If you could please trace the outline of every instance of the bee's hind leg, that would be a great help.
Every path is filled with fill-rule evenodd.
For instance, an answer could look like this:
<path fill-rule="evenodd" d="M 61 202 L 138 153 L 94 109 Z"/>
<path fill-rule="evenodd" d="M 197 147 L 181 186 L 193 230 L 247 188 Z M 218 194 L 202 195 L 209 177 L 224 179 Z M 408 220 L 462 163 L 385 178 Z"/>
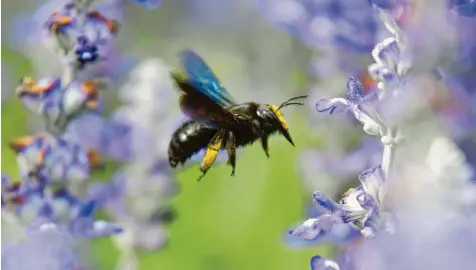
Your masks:
<path fill-rule="evenodd" d="M 236 160 L 236 145 L 235 136 L 233 132 L 229 130 L 226 143 L 226 147 L 228 154 L 228 164 L 232 166 L 232 171 L 231 176 L 234 176 L 235 174 Z"/>
<path fill-rule="evenodd" d="M 200 181 L 205 175 L 207 171 L 208 171 L 215 161 L 217 157 L 218 153 L 222 146 L 225 133 L 223 130 L 219 130 L 214 136 L 208 145 L 207 149 L 201 163 L 200 169 L 202 173 L 202 175 L 196 181 Z"/>

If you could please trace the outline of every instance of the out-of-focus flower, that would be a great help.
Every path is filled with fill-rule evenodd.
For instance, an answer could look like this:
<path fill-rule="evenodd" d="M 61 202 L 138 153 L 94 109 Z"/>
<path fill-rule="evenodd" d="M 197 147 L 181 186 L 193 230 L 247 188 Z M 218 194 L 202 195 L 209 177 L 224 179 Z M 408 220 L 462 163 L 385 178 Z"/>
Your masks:
<path fill-rule="evenodd" d="M 260 10 L 268 20 L 289 32 L 300 39 L 304 43 L 316 48 L 337 45 L 351 51 L 362 53 L 369 52 L 373 48 L 378 31 L 378 25 L 371 6 L 363 1 L 358 0 L 344 1 L 312 1 L 290 0 L 271 1 L 267 0 L 258 0 L 258 6 Z"/>
<path fill-rule="evenodd" d="M 145 7 L 149 9 L 153 9 L 157 8 L 162 4 L 163 0 L 131 0 L 132 2 Z"/>
<path fill-rule="evenodd" d="M 118 22 L 107 18 L 98 11 L 92 11 L 90 8 L 92 1 L 74 1 L 65 5 L 62 9 L 52 13 L 45 23 L 48 32 L 47 36 L 46 45 L 54 52 L 65 58 L 66 63 L 76 63 L 78 69 L 83 68 L 85 64 L 99 60 L 104 53 L 101 47 L 108 44 L 118 30 Z"/>
<path fill-rule="evenodd" d="M 62 86 L 60 78 L 49 77 L 41 79 L 37 81 L 30 77 L 23 77 L 20 83 L 16 90 L 17 96 L 22 100 L 24 104 L 30 111 L 38 113 L 42 116 L 51 132 L 57 133 L 64 132 L 72 118 L 77 117 L 85 111 L 97 111 L 101 109 L 99 97 L 99 91 L 105 88 L 106 85 L 104 80 L 88 80 L 82 81 L 74 80 L 65 87 Z"/>
<path fill-rule="evenodd" d="M 467 17 L 472 17 L 476 15 L 476 1 L 472 0 L 448 0 L 448 6 L 453 9 L 457 11 L 459 15 Z"/>
<path fill-rule="evenodd" d="M 77 183 L 82 182 L 89 178 L 91 169 L 99 169 L 104 166 L 98 155 L 94 150 L 81 147 L 80 145 L 66 138 L 55 138 L 45 135 L 39 135 L 37 136 L 28 136 L 19 138 L 14 140 L 10 143 L 10 147 L 18 154 L 17 159 L 19 165 L 21 176 L 26 177 L 33 175 L 46 177 L 50 181 L 56 183 Z"/>
<path fill-rule="evenodd" d="M 380 141 L 373 138 L 363 140 L 361 144 L 348 152 L 340 153 L 319 149 L 308 150 L 300 154 L 300 161 L 298 162 L 305 186 L 311 190 L 321 189 L 325 190 L 327 194 L 333 194 L 333 190 L 337 190 L 339 187 L 336 183 L 342 183 L 347 180 L 355 177 L 355 175 L 370 167 L 378 166 L 382 160 L 382 145 Z M 334 188 L 330 190 L 333 186 Z"/>
<path fill-rule="evenodd" d="M 12 270 L 19 269 L 26 270 L 49 269 L 83 269 L 74 247 L 75 245 L 74 241 L 70 236 L 59 231 L 52 227 L 45 226 L 44 228 L 37 232 L 31 234 L 27 237 L 12 245 L 5 247 L 2 246 L 2 269 Z"/>
<path fill-rule="evenodd" d="M 391 88 L 397 88 L 399 83 L 401 83 L 402 76 L 404 76 L 410 67 L 411 63 L 411 59 L 401 51 L 401 47 L 395 38 L 388 38 L 380 43 L 378 43 L 372 51 L 372 55 L 375 61 L 375 63 L 369 66 L 368 70 L 373 79 L 377 81 L 377 87 L 381 90 L 388 89 L 389 92 Z"/>
<path fill-rule="evenodd" d="M 311 268 L 311 270 L 340 270 L 340 268 L 338 264 L 334 261 L 330 259 L 324 258 L 323 258 L 320 256 L 317 255 L 312 257 L 310 262 Z"/>
<path fill-rule="evenodd" d="M 12 181 L 12 179 L 6 175 L 2 174 L 1 177 L 1 204 L 2 208 L 5 206 L 22 204 L 26 198 L 20 193 L 20 189 L 21 183 L 17 181 L 17 182 Z"/>

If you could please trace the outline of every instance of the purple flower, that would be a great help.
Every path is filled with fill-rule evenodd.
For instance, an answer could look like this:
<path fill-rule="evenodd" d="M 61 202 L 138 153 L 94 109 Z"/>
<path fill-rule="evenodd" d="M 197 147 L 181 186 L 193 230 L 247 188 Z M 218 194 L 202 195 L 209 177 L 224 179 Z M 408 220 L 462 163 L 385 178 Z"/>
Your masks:
<path fill-rule="evenodd" d="M 75 2 L 66 5 L 61 9 L 54 12 L 50 15 L 45 24 L 48 33 L 46 45 L 54 52 L 58 52 L 60 56 L 66 56 L 65 61 L 68 62 L 72 60 L 76 62 L 78 68 L 82 69 L 85 64 L 94 62 L 103 58 L 108 48 L 107 46 L 118 30 L 118 21 L 107 18 L 99 11 L 90 9 L 91 1 L 87 1 L 83 3 Z M 68 58 L 70 52 L 74 52 L 74 60 Z"/>
<path fill-rule="evenodd" d="M 466 17 L 472 17 L 476 15 L 476 1 L 472 0 L 448 0 L 448 4 L 450 8 L 455 9 L 458 13 L 460 15 Z"/>
<path fill-rule="evenodd" d="M 335 261 L 325 258 L 316 255 L 312 257 L 310 262 L 311 268 L 311 270 L 340 270 L 339 265 Z"/>
<path fill-rule="evenodd" d="M 349 189 L 342 197 L 338 204 L 326 195 L 320 192 L 315 192 L 313 196 L 320 213 L 316 216 L 312 217 L 294 229 L 290 230 L 291 235 L 303 237 L 305 239 L 312 240 L 321 234 L 327 234 L 338 224 L 349 223 L 352 227 L 365 233 L 373 232 L 374 230 L 387 229 L 382 227 L 382 223 L 380 219 L 380 214 L 383 210 L 382 208 L 384 192 L 383 177 L 380 166 L 365 171 L 359 175 L 359 180 L 362 185 L 354 189 Z"/>
<path fill-rule="evenodd" d="M 48 181 L 62 184 L 74 182 L 82 182 L 89 178 L 90 170 L 102 168 L 102 164 L 94 150 L 84 148 L 79 144 L 65 137 L 55 138 L 43 135 L 37 136 L 29 136 L 18 138 L 10 143 L 10 147 L 18 153 L 17 159 L 22 177 L 28 177 L 32 175 L 45 177 Z"/>
<path fill-rule="evenodd" d="M 41 115 L 45 120 L 50 131 L 55 133 L 64 131 L 71 120 L 86 111 L 97 111 L 101 109 L 101 105 L 99 99 L 99 91 L 105 88 L 105 83 L 101 80 L 88 80 L 82 81 L 74 80 L 64 88 L 61 84 L 63 82 L 58 78 L 45 78 L 38 81 L 30 77 L 24 77 L 21 81 L 16 91 L 18 96 L 24 103 L 28 109 Z"/>
<path fill-rule="evenodd" d="M 120 233 L 122 231 L 119 227 L 104 221 L 97 221 L 93 220 L 93 214 L 102 201 L 87 198 L 82 200 L 75 196 L 66 188 L 57 189 L 52 192 L 49 187 L 45 186 L 38 188 L 34 185 L 30 185 L 26 181 L 24 185 L 23 196 L 27 199 L 15 209 L 19 218 L 28 226 L 29 231 L 34 233 L 49 228 L 53 228 L 73 237 L 97 237 Z"/>
<path fill-rule="evenodd" d="M 375 95 L 365 95 L 364 87 L 360 81 L 354 77 L 350 77 L 347 83 L 347 91 L 346 98 L 339 98 L 321 99 L 316 104 L 316 108 L 318 112 L 329 112 L 329 114 L 343 114 L 349 112 L 353 114 L 355 118 L 363 124 L 363 128 L 366 133 L 374 136 L 379 135 L 383 135 L 386 129 L 373 108 L 371 107 L 372 103 L 371 102 Z"/>
<path fill-rule="evenodd" d="M 45 226 L 41 231 L 31 234 L 26 238 L 17 243 L 2 248 L 2 269 L 12 270 L 19 269 L 25 270 L 48 269 L 81 269 L 81 265 L 74 247 L 74 241 L 70 236 L 59 231 L 52 227 L 49 228 Z"/>
<path fill-rule="evenodd" d="M 340 1 L 313 1 L 291 0 L 270 1 L 268 0 L 258 0 L 258 6 L 265 17 L 273 23 L 289 32 L 300 39 L 304 43 L 314 47 L 325 47 L 331 45 L 337 45 L 352 51 L 362 53 L 369 52 L 373 47 L 378 30 L 377 23 L 371 5 L 358 0 Z"/>
<path fill-rule="evenodd" d="M 162 4 L 163 0 L 131 0 L 132 2 L 145 7 L 149 9 L 153 9 L 157 8 Z"/>

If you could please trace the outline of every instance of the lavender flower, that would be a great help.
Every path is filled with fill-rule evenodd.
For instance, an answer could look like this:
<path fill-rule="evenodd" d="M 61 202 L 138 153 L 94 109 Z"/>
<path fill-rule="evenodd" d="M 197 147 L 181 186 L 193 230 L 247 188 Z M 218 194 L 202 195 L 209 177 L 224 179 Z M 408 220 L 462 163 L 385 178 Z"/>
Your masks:
<path fill-rule="evenodd" d="M 45 135 L 39 136 L 25 137 L 19 138 L 11 142 L 10 145 L 18 154 L 17 158 L 22 176 L 26 177 L 32 174 L 40 174 L 45 177 L 50 181 L 56 183 L 63 183 L 82 182 L 89 178 L 90 170 L 102 168 L 103 164 L 94 150 L 82 148 L 79 144 L 65 138 L 56 138 Z"/>
<path fill-rule="evenodd" d="M 295 0 L 285 0 L 276 2 L 263 0 L 259 0 L 258 4 L 265 17 L 272 22 L 297 37 L 304 43 L 314 47 L 323 47 L 336 44 L 350 50 L 357 52 L 369 52 L 375 43 L 375 38 L 378 31 L 378 27 L 371 6 L 361 1 L 314 1 L 314 2 Z"/>
<path fill-rule="evenodd" d="M 328 112 L 331 114 L 341 114 L 351 112 L 357 120 L 358 120 L 363 124 L 363 128 L 366 133 L 373 136 L 382 135 L 386 132 L 386 128 L 372 107 L 371 108 L 373 95 L 365 96 L 364 88 L 361 82 L 354 77 L 350 77 L 347 83 L 347 94 L 346 98 L 341 98 L 321 99 L 316 104 L 316 109 L 320 112 Z"/>
<path fill-rule="evenodd" d="M 376 45 L 372 53 L 375 63 L 369 67 L 369 73 L 377 83 L 375 100 L 369 100 L 362 90 L 362 85 L 354 78 L 349 78 L 346 98 L 322 99 L 316 105 L 319 112 L 342 113 L 351 112 L 364 126 L 366 133 L 380 136 L 384 147 L 381 165 L 365 171 L 359 175 L 361 185 L 345 193 L 339 203 L 320 192 L 314 192 L 314 200 L 321 209 L 307 221 L 290 231 L 291 235 L 313 240 L 332 234 L 336 225 L 349 224 L 364 236 L 357 246 L 346 247 L 336 261 L 316 256 L 311 259 L 311 269 L 436 269 L 467 268 L 475 262 L 464 250 L 472 249 L 472 244 L 466 244 L 459 235 L 474 225 L 475 188 L 471 181 L 474 177 L 474 171 L 451 139 L 441 135 L 441 131 L 427 123 L 435 120 L 430 116 L 422 116 L 422 104 L 410 103 L 404 97 L 409 95 L 409 91 L 418 91 L 422 88 L 435 86 L 430 83 L 421 83 L 427 78 L 435 79 L 430 73 L 433 69 L 416 63 L 418 46 L 414 35 L 407 35 L 399 26 L 406 26 L 398 12 L 409 8 L 401 1 L 371 1 L 388 29 L 394 36 Z M 451 259 L 436 263 L 434 259 L 436 253 Z M 417 250 L 424 250 L 433 256 L 416 255 Z M 400 103 L 400 111 L 388 106 L 392 104 Z M 402 135 L 411 140 L 400 145 Z M 365 126 L 370 123 L 377 128 L 373 131 Z M 460 135 L 464 138 L 469 133 L 463 129 Z M 362 112 L 371 120 L 361 119 Z M 400 156 L 393 153 L 398 146 Z M 417 153 L 424 148 L 425 156 Z M 454 135 L 454 130 L 448 130 L 447 134 Z M 474 236 L 465 232 L 465 238 Z M 444 248 L 451 242 L 451 248 Z M 401 118 L 395 122 L 396 115 Z M 426 141 L 428 137 L 435 140 Z M 410 24 L 412 32 L 414 26 Z"/>
<path fill-rule="evenodd" d="M 153 9 L 157 8 L 162 4 L 163 0 L 133 0 L 131 1 L 137 4 L 145 7 L 149 9 Z"/>
<path fill-rule="evenodd" d="M 323 213 L 306 221 L 301 225 L 290 231 L 293 236 L 300 236 L 306 239 L 311 240 L 315 238 L 320 234 L 325 234 L 331 231 L 336 224 L 349 223 L 351 226 L 365 234 L 373 234 L 373 231 L 382 229 L 380 215 L 383 210 L 383 198 L 384 194 L 383 183 L 383 176 L 380 166 L 372 169 L 365 171 L 358 177 L 362 184 L 354 189 L 348 190 L 342 197 L 339 203 L 335 202 L 325 194 L 316 191 L 313 196 L 315 203 L 322 209 Z"/>
<path fill-rule="evenodd" d="M 80 263 L 80 259 L 75 251 L 74 240 L 67 235 L 58 231 L 53 227 L 49 227 L 45 226 L 41 231 L 31 234 L 29 237 L 22 240 L 16 244 L 2 249 L 2 268 L 11 270 L 18 269 L 32 270 L 37 269 L 82 269 L 83 265 Z"/>
<path fill-rule="evenodd" d="M 108 44 L 118 30 L 118 22 L 107 18 L 99 12 L 91 9 L 93 1 L 89 0 L 77 0 L 65 5 L 62 9 L 52 13 L 47 21 L 45 25 L 48 31 L 46 44 L 50 46 L 51 50 L 65 57 L 66 63 L 77 65 L 77 68 L 82 69 L 86 63 L 93 62 L 99 59 L 100 52 L 98 51 L 100 47 Z"/>
<path fill-rule="evenodd" d="M 314 270 L 340 270 L 340 268 L 338 264 L 334 261 L 326 258 L 322 258 L 321 256 L 313 256 L 310 263 L 311 265 L 311 269 Z"/>
<path fill-rule="evenodd" d="M 87 110 L 92 111 L 100 111 L 99 91 L 105 88 L 105 82 L 102 80 L 88 80 L 82 81 L 74 80 L 69 83 L 66 87 L 62 87 L 62 80 L 59 78 L 54 78 L 50 77 L 42 79 L 38 81 L 30 77 L 26 77 L 21 80 L 20 85 L 15 92 L 29 110 L 40 114 L 43 118 L 49 131 L 57 134 L 65 131 L 69 123 L 73 118 L 78 116 Z"/>
<path fill-rule="evenodd" d="M 91 64 L 105 59 L 107 48 L 117 31 L 117 20 L 107 18 L 100 12 L 92 9 L 93 0 L 72 0 L 46 18 L 45 13 L 48 9 L 57 8 L 57 3 L 53 3 L 38 12 L 35 21 L 46 27 L 48 46 L 62 58 L 64 66 L 62 77 L 51 76 L 38 80 L 28 77 L 22 79 L 16 93 L 28 110 L 42 116 L 46 123 L 47 133 L 19 138 L 11 142 L 10 146 L 17 154 L 22 182 L 15 183 L 2 175 L 2 220 L 12 232 L 8 247 L 3 250 L 2 265 L 10 269 L 80 269 L 84 267 L 77 256 L 77 251 L 72 248 L 73 243 L 85 239 L 120 234 L 124 229 L 104 220 L 95 220 L 93 216 L 98 207 L 110 206 L 112 202 L 125 197 L 125 189 L 119 188 L 115 193 L 103 196 L 107 189 L 89 190 L 88 196 L 84 196 L 84 187 L 91 175 L 91 170 L 102 168 L 104 165 L 96 151 L 90 148 L 93 138 L 80 139 L 73 124 L 82 119 L 90 120 L 92 115 L 100 117 L 101 107 L 98 91 L 105 88 L 106 80 L 96 78 L 103 74 L 94 74 L 95 79 L 85 78 L 89 76 L 82 71 Z M 35 261 L 35 265 L 28 265 L 28 261 L 18 259 L 20 252 L 40 254 L 36 249 L 46 240 L 59 239 L 57 243 L 50 243 L 41 253 L 44 257 Z M 97 146 L 101 146 L 102 135 L 95 141 Z M 101 134 L 111 125 L 106 125 L 105 129 L 101 129 Z M 160 185 L 160 191 L 168 188 Z M 114 181 L 111 185 L 115 187 L 118 183 Z M 145 1 L 151 6 L 153 1 Z M 64 244 L 64 239 L 72 240 Z"/>
<path fill-rule="evenodd" d="M 459 15 L 467 17 L 472 17 L 476 15 L 476 2 L 473 0 L 449 0 L 448 3 L 449 7 L 455 9 L 458 13 Z"/>

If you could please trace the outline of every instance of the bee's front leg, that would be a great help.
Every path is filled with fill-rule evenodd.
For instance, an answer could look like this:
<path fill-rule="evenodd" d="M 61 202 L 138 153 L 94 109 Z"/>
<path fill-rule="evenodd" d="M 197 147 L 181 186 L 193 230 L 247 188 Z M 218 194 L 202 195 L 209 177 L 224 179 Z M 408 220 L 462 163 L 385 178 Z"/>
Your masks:
<path fill-rule="evenodd" d="M 265 153 L 268 158 L 270 157 L 269 153 L 268 138 L 267 136 L 263 136 L 262 135 L 261 140 L 262 147 Z"/>
<path fill-rule="evenodd" d="M 226 134 L 224 130 L 221 130 L 217 132 L 209 143 L 205 154 L 202 160 L 200 168 L 202 174 L 197 180 L 199 181 L 204 177 L 206 173 L 216 160 L 218 153 L 222 146 L 225 134 Z"/>
<path fill-rule="evenodd" d="M 226 147 L 228 154 L 228 165 L 229 163 L 232 167 L 232 171 L 231 176 L 234 176 L 235 174 L 236 160 L 236 145 L 235 136 L 233 132 L 231 131 L 229 131 L 226 143 Z"/>

